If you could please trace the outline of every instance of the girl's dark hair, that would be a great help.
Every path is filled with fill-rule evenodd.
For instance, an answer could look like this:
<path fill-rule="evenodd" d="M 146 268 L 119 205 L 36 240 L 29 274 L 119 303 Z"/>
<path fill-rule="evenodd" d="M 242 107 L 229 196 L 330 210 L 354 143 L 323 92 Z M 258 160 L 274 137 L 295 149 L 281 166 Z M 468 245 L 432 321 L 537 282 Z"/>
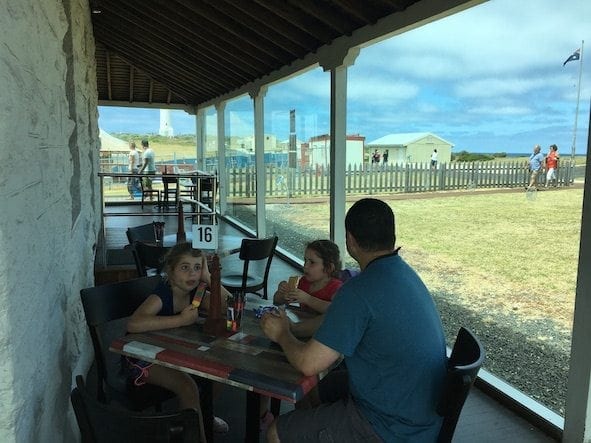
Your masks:
<path fill-rule="evenodd" d="M 183 255 L 189 255 L 196 258 L 201 257 L 203 254 L 201 250 L 192 248 L 192 244 L 187 242 L 185 243 L 180 243 L 170 248 L 168 252 L 164 255 L 163 260 L 163 271 L 166 275 L 170 275 L 173 269 L 177 266 L 181 259 Z"/>
<path fill-rule="evenodd" d="M 325 272 L 330 272 L 332 277 L 338 277 L 342 267 L 339 248 L 335 243 L 329 240 L 317 240 L 310 242 L 306 245 L 306 249 L 311 249 L 322 259 Z M 330 265 L 334 265 L 331 273 Z"/>

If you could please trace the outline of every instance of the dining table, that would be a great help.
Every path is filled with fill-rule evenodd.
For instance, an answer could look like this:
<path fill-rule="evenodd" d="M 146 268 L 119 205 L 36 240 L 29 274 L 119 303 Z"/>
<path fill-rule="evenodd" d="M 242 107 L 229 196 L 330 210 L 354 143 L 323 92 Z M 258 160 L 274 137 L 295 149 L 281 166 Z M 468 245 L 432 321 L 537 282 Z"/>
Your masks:
<path fill-rule="evenodd" d="M 216 382 L 241 389 L 246 392 L 245 442 L 259 442 L 259 415 L 261 395 L 295 404 L 303 399 L 317 384 L 324 374 L 305 376 L 291 365 L 280 346 L 266 337 L 261 328 L 256 313 L 258 309 L 273 305 L 271 301 L 262 299 L 255 295 L 249 295 L 246 299 L 245 307 L 240 325 L 235 331 L 226 331 L 217 337 L 204 332 L 205 319 L 200 318 L 197 324 L 171 329 L 129 334 L 115 339 L 110 346 L 110 351 L 123 355 L 136 358 L 194 375 L 208 382 Z M 213 411 L 211 395 L 208 402 L 202 405 L 207 440 L 212 442 L 214 437 L 212 429 Z M 291 321 L 298 321 L 311 315 L 297 307 L 285 307 Z"/>

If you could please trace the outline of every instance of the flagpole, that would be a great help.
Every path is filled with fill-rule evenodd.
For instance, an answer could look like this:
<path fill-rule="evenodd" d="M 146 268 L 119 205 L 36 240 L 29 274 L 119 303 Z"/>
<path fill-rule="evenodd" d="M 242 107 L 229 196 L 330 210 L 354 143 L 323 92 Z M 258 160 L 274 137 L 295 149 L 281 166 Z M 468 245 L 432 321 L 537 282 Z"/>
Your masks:
<path fill-rule="evenodd" d="M 575 116 L 572 147 L 571 150 L 571 159 L 574 163 L 575 158 L 576 144 L 577 123 L 578 121 L 579 108 L 580 94 L 582 73 L 583 57 L 583 52 L 584 40 L 582 40 L 580 52 L 579 62 L 579 73 L 578 86 L 576 107 Z"/>

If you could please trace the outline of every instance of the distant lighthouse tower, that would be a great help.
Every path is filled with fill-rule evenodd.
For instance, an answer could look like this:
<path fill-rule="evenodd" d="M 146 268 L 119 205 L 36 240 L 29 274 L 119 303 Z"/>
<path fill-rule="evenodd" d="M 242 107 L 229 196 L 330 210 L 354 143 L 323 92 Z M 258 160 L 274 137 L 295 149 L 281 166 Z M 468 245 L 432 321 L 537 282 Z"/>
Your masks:
<path fill-rule="evenodd" d="M 159 136 L 172 137 L 174 136 L 174 132 L 173 128 L 171 124 L 171 115 L 169 109 L 160 109 L 160 121 Z"/>

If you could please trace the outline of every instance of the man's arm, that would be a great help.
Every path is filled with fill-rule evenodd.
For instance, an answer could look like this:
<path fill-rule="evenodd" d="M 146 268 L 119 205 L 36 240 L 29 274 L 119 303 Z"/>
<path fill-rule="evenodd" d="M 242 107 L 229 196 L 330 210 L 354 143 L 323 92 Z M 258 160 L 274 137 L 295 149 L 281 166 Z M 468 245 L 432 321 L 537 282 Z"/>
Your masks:
<path fill-rule="evenodd" d="M 305 375 L 315 375 L 325 370 L 339 358 L 340 354 L 334 350 L 313 339 L 305 343 L 295 338 L 290 331 L 280 339 L 279 343 L 291 364 Z"/>
<path fill-rule="evenodd" d="M 139 173 L 142 173 L 147 166 L 148 164 L 148 158 L 144 156 L 143 163 L 143 164 L 140 170 L 139 169 Z"/>
<path fill-rule="evenodd" d="M 295 337 L 304 338 L 308 338 L 313 336 L 316 331 L 320 326 L 324 318 L 323 314 L 310 318 L 303 319 L 297 323 L 291 323 L 290 328 Z"/>
<path fill-rule="evenodd" d="M 280 310 L 276 313 L 268 313 L 263 316 L 261 320 L 261 326 L 265 334 L 272 340 L 276 342 L 281 346 L 289 361 L 293 366 L 307 376 L 315 375 L 326 369 L 340 357 L 339 353 L 331 348 L 313 339 L 307 342 L 303 342 L 294 337 L 289 327 L 289 320 L 284 310 Z"/>

